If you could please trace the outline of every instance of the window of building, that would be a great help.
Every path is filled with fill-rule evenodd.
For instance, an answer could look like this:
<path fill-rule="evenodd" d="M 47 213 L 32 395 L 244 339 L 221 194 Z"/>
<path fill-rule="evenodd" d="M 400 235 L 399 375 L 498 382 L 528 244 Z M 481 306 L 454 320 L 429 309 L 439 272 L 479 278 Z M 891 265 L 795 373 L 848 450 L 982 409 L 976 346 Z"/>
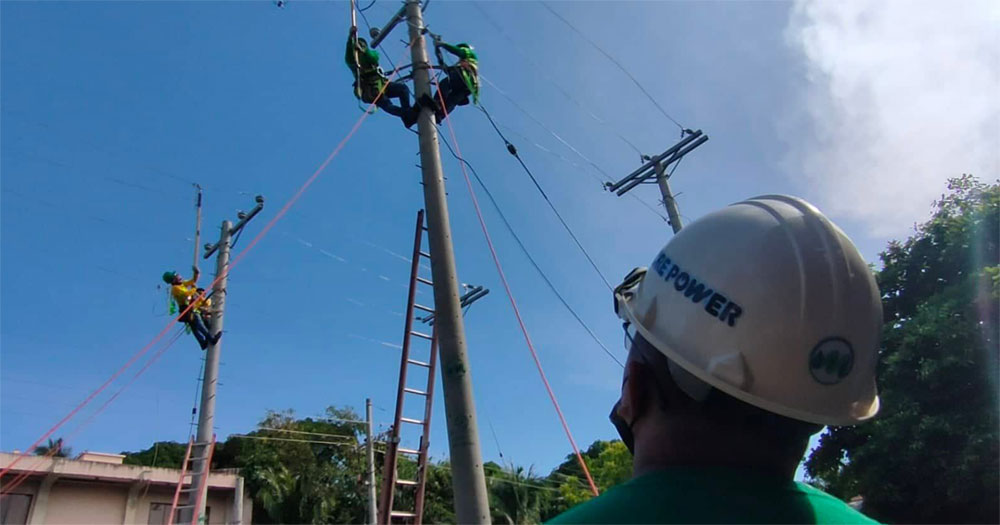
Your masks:
<path fill-rule="evenodd" d="M 148 525 L 166 525 L 168 522 L 167 518 L 171 507 L 171 503 L 151 503 L 148 521 Z M 174 523 L 177 524 L 181 523 L 181 512 L 186 509 L 176 509 L 174 516 Z M 210 507 L 206 505 L 205 516 L 205 523 L 210 523 Z"/>
<path fill-rule="evenodd" d="M 27 522 L 28 514 L 30 509 L 32 496 L 25 494 L 5 494 L 0 496 L 0 524 L 5 525 L 25 525 Z"/>

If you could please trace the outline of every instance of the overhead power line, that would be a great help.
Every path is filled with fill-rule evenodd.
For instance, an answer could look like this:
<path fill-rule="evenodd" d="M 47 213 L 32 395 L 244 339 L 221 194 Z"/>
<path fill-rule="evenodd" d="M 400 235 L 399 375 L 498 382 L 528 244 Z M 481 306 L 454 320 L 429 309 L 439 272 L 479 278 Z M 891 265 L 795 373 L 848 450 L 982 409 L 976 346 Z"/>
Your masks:
<path fill-rule="evenodd" d="M 67 414 L 53 425 L 9 464 L 0 470 L 0 476 L 6 474 L 18 463 L 33 452 L 44 440 L 52 435 L 109 386 L 166 335 L 171 328 L 194 307 L 197 301 L 192 301 L 183 311 L 169 321 L 166 326 L 108 378 Z M 292 196 L 276 214 L 249 243 L 245 248 L 231 260 L 226 271 L 217 277 L 206 289 L 212 287 L 226 277 L 257 244 L 287 213 L 310 187 L 356 133 L 371 113 L 365 111 L 355 122 L 349 131 L 310 176 L 303 182 Z M 376 98 L 369 106 L 369 111 L 384 91 L 384 86 Z M 389 76 L 390 81 L 398 75 L 398 67 Z M 147 365 L 152 364 L 152 360 Z"/>
<path fill-rule="evenodd" d="M 497 252 L 487 227 L 465 164 L 459 164 L 479 223 L 500 279 L 528 348 L 551 402 L 575 455 L 586 477 L 593 495 L 598 496 L 599 492 L 588 467 L 573 436 L 553 390 L 547 378 L 516 301 L 504 272 Z M 448 118 L 448 114 L 445 110 L 444 115 L 452 140 L 455 144 L 456 155 L 461 156 L 460 147 L 458 143 L 452 120 Z M 439 83 L 437 89 L 438 98 L 442 108 L 446 107 Z"/>
<path fill-rule="evenodd" d="M 596 334 L 569 304 L 538 264 L 516 232 L 503 212 L 494 196 L 472 165 L 465 159 L 457 155 L 447 139 L 441 134 L 440 138 L 455 158 L 467 166 L 480 186 L 484 191 L 507 230 L 511 235 L 523 253 L 555 296 L 577 322 L 611 359 L 623 367 L 622 363 L 599 338 Z"/>
<path fill-rule="evenodd" d="M 601 271 L 593 259 L 568 224 L 564 219 L 542 188 L 537 180 L 518 153 L 516 148 L 501 132 L 484 106 L 479 105 L 479 108 L 487 118 L 498 135 L 504 142 L 508 152 L 515 157 L 532 182 L 572 239 L 609 290 L 613 290 L 613 287 Z"/>
<path fill-rule="evenodd" d="M 545 2 L 543 1 L 541 5 L 570 28 L 570 29 L 581 37 L 618 67 L 625 75 L 629 77 L 632 81 L 639 89 L 665 117 L 677 126 L 683 131 L 685 128 L 667 112 L 630 72 L 616 59 L 585 34 L 577 28 Z"/>
<path fill-rule="evenodd" d="M 546 131 L 580 158 L 604 176 L 604 179 L 594 174 L 589 174 L 600 182 L 603 187 L 606 182 L 613 178 L 593 161 L 555 132 L 543 123 L 531 112 L 524 108 L 503 90 L 486 77 L 480 74 L 479 78 L 494 89 L 506 99 L 517 109 L 540 127 Z"/>
<path fill-rule="evenodd" d="M 637 146 L 616 130 L 605 120 L 599 117 L 585 104 L 581 102 L 566 89 L 554 80 L 547 70 L 532 59 L 530 54 L 521 50 L 517 41 L 509 35 L 497 21 L 477 2 L 473 2 L 473 5 L 483 16 L 510 44 L 510 48 L 515 50 L 525 61 L 533 67 L 565 98 L 574 104 L 593 120 L 615 135 L 640 156 L 644 153 Z"/>

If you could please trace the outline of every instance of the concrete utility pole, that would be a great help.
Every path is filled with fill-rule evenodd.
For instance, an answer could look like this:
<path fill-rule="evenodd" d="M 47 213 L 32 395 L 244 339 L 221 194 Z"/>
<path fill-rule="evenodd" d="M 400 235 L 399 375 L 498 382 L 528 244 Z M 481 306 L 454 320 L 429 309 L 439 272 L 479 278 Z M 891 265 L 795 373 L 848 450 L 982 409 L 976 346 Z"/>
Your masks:
<path fill-rule="evenodd" d="M 440 360 L 454 490 L 454 505 L 458 524 L 489 523 L 490 515 L 473 395 L 471 371 L 468 360 L 456 270 L 435 118 L 431 108 L 422 107 L 418 119 L 419 143 L 429 239 Z M 424 27 L 419 0 L 405 0 L 405 14 L 408 22 L 415 95 L 417 99 L 432 95 L 430 76 L 431 66 L 422 32 Z"/>
<path fill-rule="evenodd" d="M 694 131 L 685 129 L 679 142 L 662 153 L 653 157 L 647 156 L 642 157 L 644 164 L 627 176 L 617 182 L 606 184 L 607 189 L 621 196 L 640 184 L 647 182 L 654 178 L 660 190 L 663 203 L 666 208 L 670 224 L 675 234 L 680 231 L 683 226 L 677 204 L 668 181 L 669 175 L 666 170 L 668 166 L 680 161 L 684 156 L 708 140 L 708 136 L 703 134 L 702 130 Z"/>
<path fill-rule="evenodd" d="M 367 472 L 368 494 L 368 521 L 369 525 L 376 525 L 378 513 L 377 508 L 376 479 L 375 472 L 373 423 L 372 418 L 372 402 L 370 398 L 366 398 L 366 432 Z"/>
<path fill-rule="evenodd" d="M 192 457 L 197 465 L 192 472 L 191 487 L 197 489 L 187 493 L 187 506 L 197 506 L 192 510 L 198 518 L 198 523 L 205 523 L 205 509 L 207 497 L 207 478 L 210 472 L 210 465 L 206 464 L 213 441 L 215 406 L 221 346 L 219 340 L 207 347 L 205 362 L 197 432 L 195 442 L 198 448 L 192 451 Z M 263 207 L 263 197 L 257 195 L 255 208 L 249 213 L 238 212 L 239 221 L 235 227 L 227 220 L 222 222 L 220 240 L 214 245 L 206 245 L 204 259 L 218 251 L 216 277 L 212 292 L 213 305 L 210 331 L 213 335 L 222 332 L 227 289 L 228 270 L 232 236 L 239 232 Z M 192 311 L 189 315 L 199 315 Z"/>
<path fill-rule="evenodd" d="M 675 234 L 679 232 L 683 226 L 678 208 L 668 182 L 668 177 L 661 161 L 657 160 L 654 163 L 654 167 L 657 178 L 657 183 L 659 187 L 664 205 L 668 214 L 669 222 Z"/>

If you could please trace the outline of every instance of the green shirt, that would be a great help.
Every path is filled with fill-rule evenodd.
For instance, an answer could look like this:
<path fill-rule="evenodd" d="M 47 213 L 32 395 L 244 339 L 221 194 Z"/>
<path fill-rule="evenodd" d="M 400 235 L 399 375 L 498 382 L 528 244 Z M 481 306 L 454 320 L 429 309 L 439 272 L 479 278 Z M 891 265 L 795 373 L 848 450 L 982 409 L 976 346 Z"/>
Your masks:
<path fill-rule="evenodd" d="M 379 62 L 379 55 L 377 51 L 369 48 L 362 50 L 356 38 L 349 37 L 347 43 L 345 57 L 345 62 L 357 78 L 358 75 L 357 66 L 360 66 L 362 76 L 378 72 Z M 357 63 L 355 61 L 356 57 Z"/>
<path fill-rule="evenodd" d="M 715 467 L 705 468 L 674 467 L 646 474 L 610 489 L 600 496 L 570 509 L 547 523 L 554 524 L 641 523 L 789 523 L 812 524 L 852 523 L 878 523 L 851 508 L 842 501 L 808 485 L 743 469 Z"/>

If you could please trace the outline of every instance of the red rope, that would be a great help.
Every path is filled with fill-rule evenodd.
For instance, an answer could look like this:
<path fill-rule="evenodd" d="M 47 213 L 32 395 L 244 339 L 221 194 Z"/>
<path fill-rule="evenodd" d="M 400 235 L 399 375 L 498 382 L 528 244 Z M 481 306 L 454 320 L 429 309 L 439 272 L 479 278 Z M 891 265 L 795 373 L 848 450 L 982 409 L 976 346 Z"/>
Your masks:
<path fill-rule="evenodd" d="M 367 118 L 391 80 L 398 74 L 400 68 L 396 67 L 383 85 L 378 94 L 347 134 L 315 171 L 300 187 L 279 211 L 235 258 L 230 263 L 223 273 L 215 278 L 206 290 L 214 287 L 263 237 L 286 213 L 319 176 L 353 136 Z M 12 462 L 0 471 L 0 477 L 5 474 L 25 457 L 29 456 L 43 441 L 51 436 L 63 425 L 106 388 L 126 370 L 130 367 L 155 344 L 183 317 L 189 312 L 198 301 L 204 297 L 206 292 L 202 292 L 197 299 L 193 301 L 175 318 L 170 321 L 162 331 L 143 347 L 108 379 L 47 431 Z"/>
<path fill-rule="evenodd" d="M 61 443 L 65 443 L 80 433 L 124 391 L 171 347 L 183 333 L 183 330 L 179 330 L 162 348 L 158 350 L 134 376 L 125 384 L 121 387 L 96 410 L 92 413 L 68 435 L 64 437 Z M 36 462 L 19 475 L 15 479 L 0 490 L 0 494 L 8 494 L 14 490 L 38 469 L 44 461 L 54 456 L 61 449 L 61 445 L 50 450 Z"/>
<path fill-rule="evenodd" d="M 598 496 L 599 492 L 588 468 L 571 433 L 570 429 L 552 388 L 546 376 L 535 348 L 529 334 L 509 285 L 486 225 L 468 173 L 464 162 L 459 162 L 481 227 L 503 286 L 511 304 L 516 318 L 541 378 L 576 457 L 585 475 L 593 495 Z M 448 115 L 444 100 L 436 77 L 431 75 L 438 92 L 438 97 L 458 157 L 463 158 L 453 126 Z"/>

